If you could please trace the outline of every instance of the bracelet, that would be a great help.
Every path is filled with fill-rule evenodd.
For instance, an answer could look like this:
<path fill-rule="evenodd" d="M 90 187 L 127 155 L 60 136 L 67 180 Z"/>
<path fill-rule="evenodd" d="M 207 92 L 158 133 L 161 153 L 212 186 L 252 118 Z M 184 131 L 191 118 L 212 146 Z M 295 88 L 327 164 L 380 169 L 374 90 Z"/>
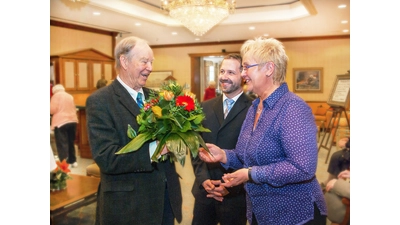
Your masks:
<path fill-rule="evenodd" d="M 252 169 L 250 166 L 248 169 L 248 180 L 249 178 L 248 182 L 253 182 L 253 180 L 251 174 Z"/>

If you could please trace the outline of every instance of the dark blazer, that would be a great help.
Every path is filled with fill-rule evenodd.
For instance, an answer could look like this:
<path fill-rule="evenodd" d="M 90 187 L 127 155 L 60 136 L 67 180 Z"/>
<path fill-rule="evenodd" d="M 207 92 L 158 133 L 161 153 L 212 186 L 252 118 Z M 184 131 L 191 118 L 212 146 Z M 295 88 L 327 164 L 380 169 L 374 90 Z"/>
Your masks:
<path fill-rule="evenodd" d="M 226 119 L 224 121 L 223 104 L 223 94 L 207 101 L 201 102 L 205 116 L 205 120 L 203 120 L 203 126 L 211 130 L 208 134 L 207 132 L 201 134 L 206 143 L 212 143 L 224 149 L 234 149 L 240 132 L 241 126 L 246 116 L 248 109 L 252 104 L 252 100 L 247 95 L 243 93 L 238 99 L 230 111 Z M 192 160 L 195 176 L 195 181 L 191 191 L 197 201 L 203 204 L 208 204 L 212 201 L 217 201 L 212 198 L 206 198 L 207 193 L 201 184 L 207 179 L 216 180 L 222 180 L 223 173 L 230 173 L 234 171 L 233 169 L 226 170 L 218 163 L 204 163 L 198 156 Z M 223 204 L 233 204 L 240 205 L 245 207 L 245 192 L 242 184 L 231 188 L 227 188 L 230 193 L 224 197 Z"/>
<path fill-rule="evenodd" d="M 131 96 L 118 80 L 114 80 L 111 84 L 96 91 L 87 98 L 86 104 L 88 137 L 94 161 L 98 164 L 101 174 L 101 180 L 98 190 L 97 203 L 96 224 L 121 224 L 137 225 L 147 224 L 158 225 L 162 223 L 165 187 L 168 186 L 168 192 L 174 214 L 179 223 L 182 219 L 182 197 L 180 183 L 175 168 L 175 164 L 167 161 L 152 166 L 149 151 L 149 143 L 144 144 L 140 149 L 131 153 L 118 155 L 114 154 L 130 141 L 127 135 L 128 123 L 137 131 L 138 127 L 136 117 L 140 112 L 139 107 Z M 145 98 L 149 98 L 149 89 L 143 88 Z"/>

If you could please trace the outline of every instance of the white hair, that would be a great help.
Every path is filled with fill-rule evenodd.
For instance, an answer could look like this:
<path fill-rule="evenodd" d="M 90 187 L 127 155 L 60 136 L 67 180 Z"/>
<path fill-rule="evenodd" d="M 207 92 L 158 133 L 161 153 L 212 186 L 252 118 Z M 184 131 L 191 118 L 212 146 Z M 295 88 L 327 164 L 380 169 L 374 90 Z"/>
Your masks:
<path fill-rule="evenodd" d="M 53 94 L 54 94 L 61 91 L 65 91 L 65 89 L 63 85 L 62 84 L 58 84 L 54 86 L 53 86 L 52 90 Z"/>

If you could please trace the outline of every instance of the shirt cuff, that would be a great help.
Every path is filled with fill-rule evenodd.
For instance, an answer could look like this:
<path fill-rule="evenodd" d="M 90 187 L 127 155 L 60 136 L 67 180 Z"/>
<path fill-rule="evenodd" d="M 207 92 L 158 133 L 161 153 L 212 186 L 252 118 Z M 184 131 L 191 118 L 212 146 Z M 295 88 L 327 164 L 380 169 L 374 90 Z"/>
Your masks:
<path fill-rule="evenodd" d="M 154 141 L 149 144 L 149 148 L 150 160 L 153 155 L 157 147 L 157 141 Z M 152 163 L 152 160 L 151 161 Z"/>

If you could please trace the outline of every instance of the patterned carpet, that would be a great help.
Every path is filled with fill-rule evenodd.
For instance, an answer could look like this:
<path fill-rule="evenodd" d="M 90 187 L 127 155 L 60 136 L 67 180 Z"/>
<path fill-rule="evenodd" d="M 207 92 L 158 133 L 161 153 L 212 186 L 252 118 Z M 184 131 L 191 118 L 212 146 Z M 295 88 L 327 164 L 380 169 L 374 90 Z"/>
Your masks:
<path fill-rule="evenodd" d="M 94 225 L 95 223 L 95 219 L 96 203 L 93 203 L 75 210 L 69 213 L 61 220 L 56 224 L 54 225 Z"/>

